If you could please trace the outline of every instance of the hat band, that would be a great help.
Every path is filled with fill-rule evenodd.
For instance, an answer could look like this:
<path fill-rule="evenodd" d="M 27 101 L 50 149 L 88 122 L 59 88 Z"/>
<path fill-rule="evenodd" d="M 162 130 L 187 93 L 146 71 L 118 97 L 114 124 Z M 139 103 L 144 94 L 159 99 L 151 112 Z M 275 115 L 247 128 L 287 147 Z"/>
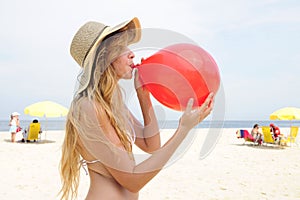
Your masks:
<path fill-rule="evenodd" d="M 108 26 L 105 26 L 99 33 L 90 46 L 85 55 L 82 62 L 82 68 L 83 66 L 83 62 L 84 64 L 85 60 L 91 49 L 93 47 L 97 40 L 103 32 Z"/>

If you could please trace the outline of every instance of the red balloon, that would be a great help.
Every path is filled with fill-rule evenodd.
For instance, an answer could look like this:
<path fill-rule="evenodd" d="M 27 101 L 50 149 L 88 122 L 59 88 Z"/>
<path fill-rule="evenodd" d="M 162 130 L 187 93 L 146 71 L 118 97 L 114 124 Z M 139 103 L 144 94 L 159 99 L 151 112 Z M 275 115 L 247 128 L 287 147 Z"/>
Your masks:
<path fill-rule="evenodd" d="M 211 55 L 203 49 L 198 46 L 191 44 L 175 44 L 162 49 L 146 59 L 142 60 L 141 64 L 137 65 L 140 79 L 141 82 L 158 101 L 169 108 L 180 111 L 185 110 L 189 98 L 195 98 L 194 107 L 201 105 L 209 94 L 210 92 L 214 92 L 215 95 L 220 85 L 220 77 L 218 67 Z"/>

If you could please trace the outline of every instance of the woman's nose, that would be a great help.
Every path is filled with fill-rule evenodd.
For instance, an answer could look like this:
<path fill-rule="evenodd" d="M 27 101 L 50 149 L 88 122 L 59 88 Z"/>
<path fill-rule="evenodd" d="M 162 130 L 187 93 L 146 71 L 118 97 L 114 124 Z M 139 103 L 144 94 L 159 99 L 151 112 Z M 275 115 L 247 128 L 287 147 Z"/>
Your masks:
<path fill-rule="evenodd" d="M 135 54 L 131 51 L 130 51 L 128 56 L 131 60 L 132 59 L 135 57 Z"/>

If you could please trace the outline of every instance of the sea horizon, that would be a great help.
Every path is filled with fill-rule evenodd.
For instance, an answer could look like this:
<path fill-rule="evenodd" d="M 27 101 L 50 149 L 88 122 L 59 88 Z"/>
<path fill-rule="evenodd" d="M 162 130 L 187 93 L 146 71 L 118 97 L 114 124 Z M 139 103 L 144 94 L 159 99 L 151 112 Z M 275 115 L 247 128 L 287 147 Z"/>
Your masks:
<path fill-rule="evenodd" d="M 254 124 L 259 124 L 261 126 L 269 126 L 270 123 L 273 123 L 280 127 L 285 128 L 292 126 L 300 126 L 300 120 L 293 120 L 289 121 L 279 120 L 232 120 L 216 121 L 204 120 L 195 128 L 247 128 L 251 129 L 252 128 Z M 40 120 L 43 130 L 64 130 L 65 128 L 65 120 L 63 119 L 56 120 L 54 119 L 42 119 Z M 178 126 L 178 120 L 165 120 L 163 121 L 159 121 L 159 127 L 162 129 L 176 129 Z M 9 129 L 8 123 L 8 120 L 0 120 L 0 130 L 1 132 L 10 130 Z M 21 120 L 20 124 L 22 128 L 26 128 L 30 124 L 31 120 Z"/>

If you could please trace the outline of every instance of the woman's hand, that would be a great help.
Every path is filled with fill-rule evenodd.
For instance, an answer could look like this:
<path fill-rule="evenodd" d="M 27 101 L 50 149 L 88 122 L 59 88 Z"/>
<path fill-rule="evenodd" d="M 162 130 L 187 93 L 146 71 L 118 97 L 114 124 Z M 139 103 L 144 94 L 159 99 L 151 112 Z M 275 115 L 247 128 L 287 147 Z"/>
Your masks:
<path fill-rule="evenodd" d="M 141 82 L 140 77 L 139 79 L 138 69 L 135 69 L 134 76 L 135 74 L 134 81 L 134 85 L 138 95 L 144 95 L 142 96 L 146 95 L 146 97 L 149 97 L 149 91 L 145 88 Z"/>
<path fill-rule="evenodd" d="M 214 97 L 213 93 L 210 93 L 209 95 L 201 106 L 195 109 L 192 109 L 193 103 L 194 103 L 194 99 L 189 99 L 186 109 L 182 116 L 180 120 L 179 126 L 182 128 L 189 130 L 191 129 L 206 118 L 211 112 L 213 107 L 213 97 Z"/>

